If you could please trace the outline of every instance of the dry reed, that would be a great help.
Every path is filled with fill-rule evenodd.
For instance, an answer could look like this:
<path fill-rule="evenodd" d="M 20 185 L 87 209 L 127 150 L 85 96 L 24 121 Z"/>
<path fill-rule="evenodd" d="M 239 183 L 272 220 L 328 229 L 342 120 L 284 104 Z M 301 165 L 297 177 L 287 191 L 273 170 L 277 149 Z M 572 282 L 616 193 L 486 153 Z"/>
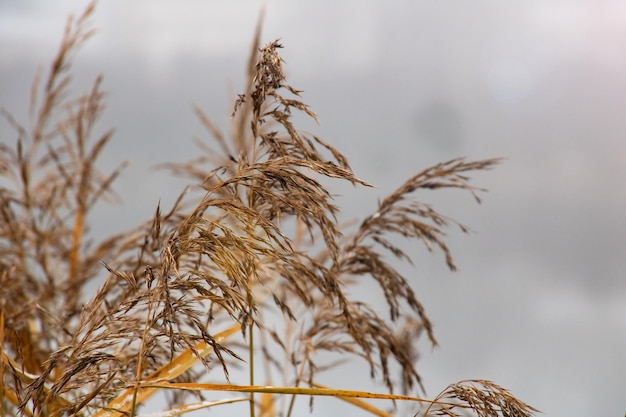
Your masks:
<path fill-rule="evenodd" d="M 187 176 L 200 186 L 201 195 L 183 192 L 166 214 L 157 206 L 153 217 L 135 229 L 97 241 L 89 235 L 90 210 L 103 199 L 114 196 L 110 186 L 121 170 L 104 175 L 97 169 L 97 159 L 112 135 L 112 129 L 96 139 L 93 133 L 105 104 L 99 76 L 90 91 L 74 99 L 69 94 L 71 58 L 92 34 L 88 21 L 95 7 L 93 2 L 78 19 L 69 19 L 61 46 L 42 85 L 38 76 L 31 93 L 31 128 L 24 127 L 3 110 L 4 117 L 16 130 L 15 146 L 0 144 L 0 283 L 1 415 L 103 415 L 132 414 L 151 392 L 145 382 L 198 383 L 205 378 L 230 380 L 230 369 L 248 362 L 250 403 L 250 415 L 280 415 L 267 393 L 255 398 L 254 392 L 270 392 L 255 388 L 253 359 L 265 361 L 268 377 L 279 372 L 284 384 L 309 395 L 329 395 L 317 385 L 317 374 L 334 363 L 319 362 L 321 352 L 330 352 L 340 359 L 360 358 L 391 395 L 397 387 L 405 394 L 415 393 L 421 383 L 416 364 L 416 339 L 423 333 L 436 345 L 432 325 L 410 282 L 394 267 L 393 258 L 410 262 L 411 256 L 391 241 L 392 234 L 415 240 L 442 251 L 451 270 L 456 267 L 444 239 L 447 226 L 458 224 L 413 197 L 421 189 L 458 188 L 476 195 L 481 191 L 470 184 L 467 172 L 492 168 L 499 159 L 474 161 L 455 159 L 421 171 L 380 202 L 378 210 L 352 229 L 342 229 L 336 219 L 339 210 L 325 184 L 330 180 L 347 181 L 356 186 L 369 186 L 354 175 L 344 154 L 320 138 L 300 132 L 291 120 L 297 111 L 316 118 L 295 89 L 286 82 L 277 40 L 259 49 L 260 28 L 257 32 L 249 61 L 247 90 L 236 99 L 230 135 L 223 134 L 198 108 L 196 113 L 218 145 L 216 151 L 203 142 L 204 155 L 193 161 L 165 165 L 175 174 Z M 412 397 L 431 406 L 417 414 L 451 415 L 470 409 L 480 416 L 530 416 L 534 410 L 489 381 L 454 384 L 432 402 Z M 381 289 L 388 308 L 388 315 L 346 294 L 358 277 L 370 277 Z M 85 299 L 86 288 L 98 279 L 105 279 L 91 299 Z M 184 390 L 173 396 L 173 403 L 181 404 L 186 398 Z M 278 329 L 269 324 L 277 317 L 285 321 Z M 346 399 L 353 394 L 329 391 L 331 395 Z M 242 337 L 229 336 L 240 328 Z M 205 366 L 190 366 L 195 359 Z M 132 408 L 125 400 L 132 394 Z"/>

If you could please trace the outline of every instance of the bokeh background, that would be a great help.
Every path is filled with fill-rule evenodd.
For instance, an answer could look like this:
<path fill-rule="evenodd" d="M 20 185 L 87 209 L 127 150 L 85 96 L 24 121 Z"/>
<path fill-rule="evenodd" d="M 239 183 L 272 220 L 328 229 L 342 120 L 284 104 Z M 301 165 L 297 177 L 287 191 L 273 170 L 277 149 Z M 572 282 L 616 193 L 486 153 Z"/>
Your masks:
<path fill-rule="evenodd" d="M 461 155 L 473 159 L 501 156 L 508 159 L 496 170 L 475 175 L 475 184 L 489 188 L 481 207 L 459 192 L 417 195 L 475 230 L 471 235 L 452 232 L 449 241 L 460 270 L 449 273 L 440 254 L 430 254 L 415 244 L 416 267 L 402 270 L 414 279 L 415 288 L 434 323 L 440 347 L 432 349 L 424 343 L 420 360 L 421 374 L 430 397 L 461 378 L 492 379 L 549 416 L 622 416 L 626 410 L 626 120 L 626 2 L 603 0 L 456 1 L 450 0 L 306 2 L 267 0 L 263 42 L 281 37 L 289 82 L 304 93 L 304 99 L 318 115 L 321 123 L 305 126 L 346 153 L 357 175 L 378 187 L 364 192 L 341 188 L 346 218 L 363 218 L 375 208 L 377 198 L 382 198 L 409 176 L 434 163 Z M 262 2 L 256 1 L 219 1 L 107 0 L 98 5 L 94 21 L 99 32 L 76 57 L 74 92 L 84 91 L 99 72 L 105 75 L 104 88 L 109 92 L 107 112 L 101 126 L 117 128 L 101 164 L 110 170 L 126 159 L 130 164 L 116 184 L 123 203 L 97 208 L 94 231 L 96 235 L 122 230 L 150 217 L 159 199 L 165 207 L 175 199 L 183 182 L 153 167 L 164 161 L 184 161 L 194 156 L 193 135 L 208 138 L 190 108 L 198 104 L 218 125 L 226 128 L 235 93 L 243 89 L 244 67 Z M 26 124 L 31 82 L 39 65 L 46 67 L 56 52 L 68 14 L 82 12 L 86 1 L 0 1 L 0 105 Z M 359 372 L 340 372 L 326 379 L 335 386 L 370 389 Z M 0 142 L 12 143 L 16 136 L 5 121 L 0 121 Z M 318 400 L 320 415 L 339 409 L 338 400 Z M 347 408 L 346 415 L 358 415 L 358 409 Z"/>

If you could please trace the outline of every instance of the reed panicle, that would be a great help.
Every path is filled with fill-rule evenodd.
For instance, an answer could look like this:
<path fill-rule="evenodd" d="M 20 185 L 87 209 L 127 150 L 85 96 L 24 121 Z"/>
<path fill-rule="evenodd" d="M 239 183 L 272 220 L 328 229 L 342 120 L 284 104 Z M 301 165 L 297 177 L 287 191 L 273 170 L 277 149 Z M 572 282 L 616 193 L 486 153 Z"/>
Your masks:
<path fill-rule="evenodd" d="M 250 415 L 291 415 L 293 401 L 281 413 L 274 407 L 272 394 L 332 395 L 343 399 L 364 396 L 355 391 L 331 391 L 318 385 L 318 373 L 336 365 L 325 352 L 343 361 L 353 358 L 368 365 L 372 377 L 386 386 L 387 394 L 371 394 L 373 398 L 406 399 L 424 405 L 417 414 L 454 416 L 469 408 L 479 416 L 529 416 L 534 410 L 488 380 L 453 384 L 433 401 L 420 399 L 416 341 L 423 332 L 436 345 L 433 327 L 410 281 L 396 269 L 396 260 L 410 262 L 412 256 L 395 243 L 394 236 L 421 241 L 428 250 L 440 249 L 450 270 L 456 267 L 444 237 L 449 226 L 465 227 L 416 199 L 418 190 L 454 188 L 470 192 L 477 199 L 482 190 L 471 185 L 469 173 L 494 167 L 500 159 L 473 161 L 454 159 L 423 170 L 407 180 L 380 202 L 377 210 L 354 227 L 342 227 L 336 219 L 340 210 L 326 184 L 344 180 L 358 188 L 371 185 L 355 176 L 345 156 L 325 140 L 297 129 L 292 118 L 297 112 L 316 119 L 312 110 L 302 101 L 301 92 L 287 83 L 278 40 L 260 48 L 260 23 L 249 57 L 247 88 L 235 101 L 231 133 L 222 133 L 198 107 L 194 110 L 218 147 L 201 142 L 202 156 L 186 162 L 168 162 L 162 167 L 192 180 L 195 192 L 183 191 L 171 209 L 156 208 L 153 216 L 132 230 L 104 238 L 90 235 L 91 211 L 98 202 L 116 197 L 111 187 L 124 165 L 108 174 L 98 170 L 98 157 L 113 135 L 112 129 L 96 137 L 97 124 L 106 104 L 102 76 L 97 77 L 91 89 L 74 99 L 70 93 L 72 56 L 93 33 L 88 22 L 96 5 L 92 2 L 78 19 L 70 18 L 58 53 L 42 83 L 38 76 L 32 87 L 30 124 L 26 128 L 3 109 L 3 115 L 17 133 L 13 147 L 4 138 L 0 147 L 0 315 L 2 415 L 133 415 L 154 390 L 177 388 L 171 404 L 184 404 L 190 392 L 203 399 L 203 391 L 229 390 L 249 393 Z M 348 295 L 350 287 L 372 283 L 381 289 L 389 314 Z M 285 389 L 273 391 L 255 385 L 254 358 L 264 361 L 266 380 L 279 375 Z M 233 380 L 232 369 L 250 367 L 248 385 Z M 374 414 L 387 415 L 382 411 L 353 398 L 352 403 Z M 88 287 L 103 282 L 90 298 Z M 224 384 L 202 384 L 207 378 Z"/>

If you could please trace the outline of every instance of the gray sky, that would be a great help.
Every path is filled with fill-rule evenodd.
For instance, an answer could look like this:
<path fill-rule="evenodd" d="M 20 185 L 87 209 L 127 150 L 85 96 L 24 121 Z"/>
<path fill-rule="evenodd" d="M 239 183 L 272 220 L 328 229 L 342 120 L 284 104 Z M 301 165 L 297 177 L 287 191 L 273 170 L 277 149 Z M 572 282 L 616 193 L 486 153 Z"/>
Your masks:
<path fill-rule="evenodd" d="M 509 159 L 496 170 L 476 176 L 476 184 L 489 188 L 480 207 L 468 195 L 437 196 L 438 208 L 477 231 L 469 236 L 453 233 L 450 240 L 460 270 L 455 274 L 446 271 L 442 257 L 416 249 L 417 268 L 404 271 L 415 278 L 416 289 L 433 321 L 441 348 L 423 351 L 419 366 L 431 397 L 451 383 L 466 378 L 492 379 L 549 416 L 623 415 L 626 410 L 626 219 L 626 118 L 626 2 L 604 0 L 550 1 L 327 1 L 303 2 L 268 0 L 263 41 L 281 38 L 290 84 L 305 91 L 304 99 L 319 116 L 321 124 L 305 126 L 341 149 L 349 158 L 356 174 L 379 188 L 358 194 L 346 188 L 347 217 L 366 216 L 377 201 L 413 173 L 431 164 L 460 155 L 473 159 L 502 156 Z M 199 104 L 218 124 L 226 127 L 234 93 L 242 89 L 245 62 L 260 6 L 258 1 L 107 1 L 99 5 L 94 20 L 99 32 L 80 53 L 76 62 L 76 91 L 82 91 L 101 72 L 110 98 L 103 126 L 114 126 L 117 132 L 102 162 L 107 168 L 127 159 L 131 164 L 116 185 L 124 204 L 99 208 L 100 232 L 110 231 L 109 223 L 131 226 L 152 215 L 156 201 L 173 202 L 182 183 L 150 168 L 156 163 L 193 157 L 192 135 L 208 137 L 192 113 L 191 104 Z M 0 1 L 0 105 L 25 122 L 30 84 L 38 65 L 48 65 L 58 46 L 67 14 L 80 12 L 86 1 Z M 16 136 L 0 121 L 0 141 L 9 142 Z M 360 382 L 341 376 L 332 380 L 358 389 Z"/>

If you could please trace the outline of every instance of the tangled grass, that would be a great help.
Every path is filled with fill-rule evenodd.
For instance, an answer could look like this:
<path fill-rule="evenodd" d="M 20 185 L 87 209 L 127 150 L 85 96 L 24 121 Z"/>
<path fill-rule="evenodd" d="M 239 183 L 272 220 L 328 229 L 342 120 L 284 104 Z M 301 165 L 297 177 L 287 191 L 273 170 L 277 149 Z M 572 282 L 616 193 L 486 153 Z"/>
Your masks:
<path fill-rule="evenodd" d="M 375 415 L 390 415 L 361 398 L 413 401 L 418 407 L 415 415 L 457 415 L 469 410 L 480 416 L 530 416 L 535 410 L 490 381 L 468 381 L 452 384 L 433 401 L 418 397 L 421 381 L 416 365 L 416 340 L 423 332 L 435 346 L 433 327 L 410 282 L 394 267 L 393 258 L 410 262 L 411 257 L 389 238 L 395 235 L 420 241 L 430 250 L 441 250 L 450 269 L 456 268 L 444 235 L 452 224 L 465 228 L 414 197 L 422 189 L 452 188 L 468 191 L 478 200 L 479 189 L 470 184 L 468 172 L 493 168 L 500 160 L 450 160 L 417 173 L 380 202 L 377 211 L 352 228 L 341 228 L 336 219 L 339 210 L 325 184 L 329 180 L 346 181 L 360 188 L 370 185 L 354 175 L 345 156 L 322 138 L 299 132 L 291 118 L 297 112 L 316 118 L 297 90 L 286 82 L 278 40 L 260 48 L 260 28 L 256 33 L 249 62 L 247 89 L 235 102 L 231 135 L 225 135 L 197 108 L 197 115 L 217 144 L 216 150 L 203 143 L 205 153 L 193 161 L 165 164 L 175 174 L 191 178 L 202 194 L 183 193 L 166 213 L 158 206 L 152 218 L 132 230 L 96 241 L 89 234 L 90 211 L 102 200 L 116 197 L 110 187 L 123 166 L 109 174 L 98 170 L 97 159 L 112 136 L 112 129 L 94 138 L 96 126 L 106 104 L 100 76 L 89 91 L 75 99 L 68 93 L 72 57 L 92 34 L 88 21 L 94 10 L 93 2 L 78 19 L 69 19 L 61 45 L 44 81 L 37 77 L 31 93 L 31 127 L 24 127 L 3 109 L 17 136 L 13 147 L 4 138 L 0 147 L 0 356 L 1 415 L 41 416 L 82 415 L 110 416 L 135 415 L 150 396 L 159 391 L 172 392 L 170 408 L 158 415 L 172 415 L 239 401 L 249 401 L 251 416 L 291 416 L 297 396 L 335 396 Z M 341 360 L 353 358 L 366 362 L 372 377 L 386 386 L 386 394 L 323 387 L 317 381 L 317 374 L 335 363 L 319 362 L 325 351 Z M 389 314 L 350 297 L 347 290 L 368 278 L 382 290 Z M 264 362 L 266 378 L 279 374 L 282 385 L 256 385 L 255 360 Z M 245 367 L 250 371 L 246 383 L 232 383 L 230 370 Z M 204 395 L 221 391 L 240 392 L 244 396 L 207 400 Z M 100 284 L 94 297 L 85 300 L 86 287 Z M 276 397 L 289 398 L 279 409 Z M 189 403 L 191 393 L 199 402 Z"/>

